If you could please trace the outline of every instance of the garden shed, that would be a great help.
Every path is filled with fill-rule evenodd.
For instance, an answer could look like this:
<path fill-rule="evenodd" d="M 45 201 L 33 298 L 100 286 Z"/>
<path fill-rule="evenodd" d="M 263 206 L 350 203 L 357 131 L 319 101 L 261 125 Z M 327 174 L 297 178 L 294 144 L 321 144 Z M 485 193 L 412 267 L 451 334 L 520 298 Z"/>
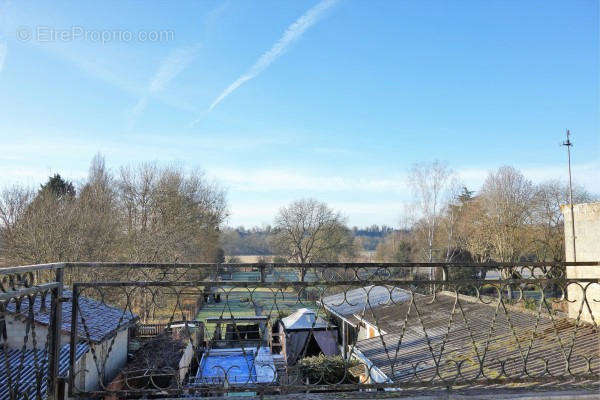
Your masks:
<path fill-rule="evenodd" d="M 287 317 L 283 318 L 279 321 L 279 332 L 282 339 L 282 352 L 288 365 L 294 365 L 300 358 L 322 354 L 330 356 L 339 354 L 339 349 L 337 343 L 337 327 L 330 324 L 310 309 L 302 308 Z"/>

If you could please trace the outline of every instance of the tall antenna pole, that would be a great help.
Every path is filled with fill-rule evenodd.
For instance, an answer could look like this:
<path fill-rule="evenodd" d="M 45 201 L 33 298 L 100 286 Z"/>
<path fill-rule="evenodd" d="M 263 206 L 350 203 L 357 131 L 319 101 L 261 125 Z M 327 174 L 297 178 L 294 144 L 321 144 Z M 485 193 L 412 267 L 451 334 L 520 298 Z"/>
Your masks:
<path fill-rule="evenodd" d="M 566 141 L 561 144 L 567 147 L 568 159 L 569 184 L 569 197 L 571 216 L 572 243 L 573 253 L 573 261 L 576 262 L 576 243 L 575 232 L 574 211 L 572 189 L 571 163 L 570 152 L 570 147 L 572 146 L 572 142 L 570 140 L 570 132 L 567 128 L 566 133 Z"/>

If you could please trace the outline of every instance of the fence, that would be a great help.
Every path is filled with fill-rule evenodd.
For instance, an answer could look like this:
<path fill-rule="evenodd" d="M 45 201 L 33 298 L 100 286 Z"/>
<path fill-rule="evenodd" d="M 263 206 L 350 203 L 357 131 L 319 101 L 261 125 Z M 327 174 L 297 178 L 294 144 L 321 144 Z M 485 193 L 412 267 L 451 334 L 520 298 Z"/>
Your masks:
<path fill-rule="evenodd" d="M 118 398 L 151 396 L 187 397 L 249 392 L 259 395 L 341 392 L 402 390 L 406 393 L 437 390 L 481 391 L 498 390 L 505 392 L 535 389 L 597 390 L 600 373 L 600 343 L 599 326 L 600 279 L 568 279 L 566 267 L 599 266 L 598 262 L 576 263 L 430 264 L 425 263 L 213 264 L 61 263 L 0 269 L 0 324 L 2 351 L 0 355 L 0 399 L 83 397 Z M 220 280 L 221 273 L 245 269 L 258 271 L 251 280 Z M 190 305 L 200 305 L 196 318 L 190 318 Z M 133 338 L 131 330 L 146 333 Z"/>

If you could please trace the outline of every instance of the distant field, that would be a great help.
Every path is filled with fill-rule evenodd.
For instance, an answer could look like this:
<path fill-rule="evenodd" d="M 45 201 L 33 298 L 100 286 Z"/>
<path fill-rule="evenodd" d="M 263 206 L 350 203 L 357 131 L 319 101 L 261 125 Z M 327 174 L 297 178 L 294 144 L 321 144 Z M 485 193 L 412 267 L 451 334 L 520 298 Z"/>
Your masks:
<path fill-rule="evenodd" d="M 206 304 L 201 308 L 196 319 L 203 322 L 207 317 L 232 317 L 262 315 L 271 317 L 272 322 L 279 318 L 284 317 L 294 312 L 300 308 L 311 308 L 316 309 L 314 301 L 304 300 L 300 301 L 296 293 L 292 292 L 283 292 L 266 288 L 257 288 L 256 290 L 241 288 L 223 288 L 221 295 L 221 302 Z M 206 324 L 206 331 L 207 338 L 211 338 L 215 327 L 215 324 Z"/>
<path fill-rule="evenodd" d="M 237 255 L 233 257 L 235 257 L 242 263 L 255 263 L 259 262 L 260 259 L 266 259 L 270 261 L 275 257 L 278 257 L 275 255 Z"/>
<path fill-rule="evenodd" d="M 375 259 L 376 251 L 364 250 L 358 253 L 358 258 L 354 261 L 359 262 L 372 262 L 376 261 Z"/>
<path fill-rule="evenodd" d="M 276 255 L 237 255 L 235 256 L 240 262 L 245 263 L 255 263 L 262 259 L 267 259 L 270 263 L 275 257 L 279 257 Z M 374 251 L 365 250 L 358 252 L 355 262 L 375 262 L 375 256 L 376 252 Z"/>
<path fill-rule="evenodd" d="M 289 270 L 275 269 L 271 274 L 266 275 L 265 280 L 268 282 L 281 282 L 286 281 L 293 282 L 299 280 L 298 272 Z M 231 280 L 236 281 L 245 281 L 256 282 L 260 281 L 260 273 L 257 271 L 244 271 L 240 272 L 234 272 L 231 276 Z M 312 271 L 307 271 L 305 278 L 306 281 L 314 281 L 318 280 L 317 275 Z"/>
<path fill-rule="evenodd" d="M 297 293 L 293 291 L 282 291 L 278 289 L 262 288 L 251 289 L 241 288 L 234 288 L 225 286 L 220 289 L 221 297 L 221 302 L 206 304 L 201 308 L 196 318 L 198 320 L 203 321 L 208 317 L 252 316 L 257 315 L 271 316 L 271 321 L 284 317 L 301 308 L 308 308 L 317 309 L 314 301 L 300 300 Z M 234 281 L 260 281 L 260 274 L 256 271 L 234 273 L 232 277 Z M 283 276 L 271 274 L 267 276 L 267 281 L 275 281 L 281 278 L 288 280 L 297 280 L 297 274 L 291 273 Z M 214 332 L 215 324 L 206 324 L 206 337 L 210 338 Z M 312 278 L 307 273 L 307 279 Z"/>

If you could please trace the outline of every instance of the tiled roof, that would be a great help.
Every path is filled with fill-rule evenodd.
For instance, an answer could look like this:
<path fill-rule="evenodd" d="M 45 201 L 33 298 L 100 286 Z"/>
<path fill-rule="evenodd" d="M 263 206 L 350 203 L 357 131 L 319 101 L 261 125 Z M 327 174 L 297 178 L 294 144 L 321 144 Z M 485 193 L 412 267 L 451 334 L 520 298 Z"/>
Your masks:
<path fill-rule="evenodd" d="M 47 387 L 48 360 L 46 351 L 39 349 L 35 351 L 31 349 L 23 351 L 19 349 L 11 349 L 6 347 L 0 350 L 0 399 L 3 400 L 11 398 L 11 387 L 18 399 L 32 398 L 38 398 L 38 381 L 41 398 L 45 398 Z M 67 377 L 69 368 L 69 343 L 61 347 L 59 362 L 59 376 Z M 77 360 L 89 350 L 89 346 L 84 343 L 78 343 L 75 349 L 75 356 Z"/>
<path fill-rule="evenodd" d="M 436 295 L 435 300 L 429 295 L 415 296 L 415 302 L 381 307 L 364 315 L 364 319 L 386 332 L 384 335 L 358 341 L 355 347 L 390 379 L 400 382 L 414 380 L 415 367 L 421 380 L 436 379 L 436 360 L 439 365 L 452 366 L 461 361 L 464 366 L 462 372 L 466 378 L 477 378 L 478 355 L 485 353 L 485 370 L 491 374 L 500 373 L 500 360 L 516 360 L 506 364 L 507 372 L 514 374 L 522 370 L 521 351 L 530 347 L 528 373 L 540 373 L 544 360 L 549 360 L 548 368 L 551 374 L 557 376 L 565 373 L 567 352 L 572 348 L 569 366 L 574 372 L 585 368 L 585 356 L 593 356 L 592 370 L 596 371 L 600 366 L 600 336 L 593 326 L 585 324 L 576 325 L 574 321 L 567 318 L 556 318 L 552 320 L 547 314 L 541 315 L 538 323 L 536 316 L 524 310 L 496 307 L 497 303 L 487 304 L 468 296 L 461 296 L 455 308 L 456 296 L 447 292 Z"/>
<path fill-rule="evenodd" d="M 411 293 L 399 288 L 394 288 L 386 286 L 377 286 L 371 285 L 350 290 L 325 297 L 322 300 L 324 306 L 330 310 L 354 323 L 360 321 L 354 315 L 362 315 L 370 312 L 371 309 L 375 309 L 387 305 L 391 305 L 404 302 L 410 299 Z"/>
<path fill-rule="evenodd" d="M 84 296 L 80 296 L 79 299 L 77 332 L 79 337 L 94 342 L 100 342 L 107 338 L 111 337 L 117 332 L 129 326 L 137 317 L 129 311 L 123 310 Z M 33 308 L 35 321 L 41 324 L 48 325 L 50 320 L 50 305 L 51 301 L 49 293 L 43 302 L 41 294 L 36 296 Z M 70 300 L 62 302 L 62 324 L 61 328 L 63 332 L 71 333 L 71 323 L 72 291 L 64 290 L 62 296 Z M 29 299 L 26 297 L 21 300 L 20 314 L 26 317 L 29 309 Z M 6 312 L 16 313 L 16 304 L 12 300 L 7 306 Z M 82 315 L 85 322 L 82 321 Z"/>

